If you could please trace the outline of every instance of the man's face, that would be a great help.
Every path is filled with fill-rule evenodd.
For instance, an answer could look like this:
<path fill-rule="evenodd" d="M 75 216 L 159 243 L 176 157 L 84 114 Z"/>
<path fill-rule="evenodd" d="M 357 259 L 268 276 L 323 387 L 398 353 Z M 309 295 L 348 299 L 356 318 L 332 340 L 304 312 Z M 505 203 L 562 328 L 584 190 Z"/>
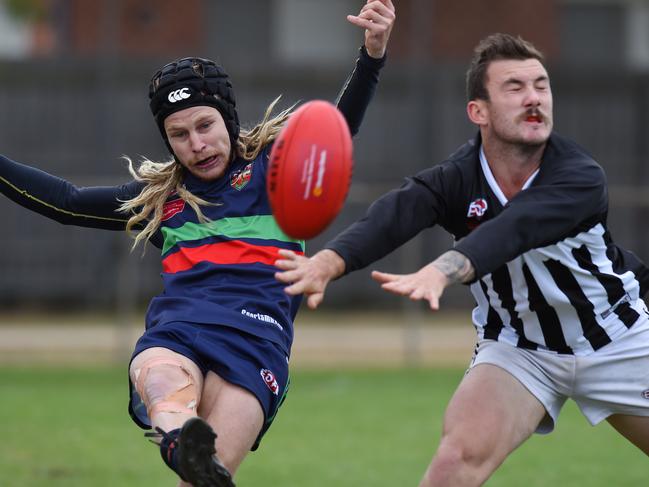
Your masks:
<path fill-rule="evenodd" d="M 169 142 L 178 161 L 192 174 L 201 180 L 212 181 L 222 177 L 230 163 L 231 145 L 229 135 L 222 116 L 215 108 L 207 106 L 198 106 L 184 109 L 169 115 L 164 121 L 164 126 Z"/>
<path fill-rule="evenodd" d="M 542 64 L 536 58 L 526 60 L 500 60 L 490 63 L 487 72 L 486 87 L 490 100 L 479 100 L 485 112 L 484 124 L 480 124 L 484 136 L 498 139 L 503 142 L 528 146 L 538 146 L 544 144 L 550 135 L 553 125 L 553 102 L 548 74 Z"/>

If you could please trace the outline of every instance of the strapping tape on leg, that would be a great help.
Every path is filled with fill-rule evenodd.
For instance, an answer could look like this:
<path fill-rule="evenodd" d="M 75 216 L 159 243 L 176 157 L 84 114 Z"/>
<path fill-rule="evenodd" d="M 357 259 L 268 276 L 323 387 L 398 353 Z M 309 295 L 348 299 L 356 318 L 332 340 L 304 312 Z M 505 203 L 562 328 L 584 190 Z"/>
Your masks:
<path fill-rule="evenodd" d="M 181 360 L 171 357 L 154 357 L 144 362 L 138 369 L 134 370 L 134 384 L 138 393 L 146 405 L 149 418 L 158 413 L 185 413 L 195 415 L 197 407 L 197 391 L 193 376 Z M 169 382 L 165 383 L 161 379 L 157 385 L 147 385 L 146 381 L 152 369 L 162 365 L 173 366 L 183 373 L 169 378 Z M 155 387 L 167 389 L 172 392 L 156 394 Z"/>

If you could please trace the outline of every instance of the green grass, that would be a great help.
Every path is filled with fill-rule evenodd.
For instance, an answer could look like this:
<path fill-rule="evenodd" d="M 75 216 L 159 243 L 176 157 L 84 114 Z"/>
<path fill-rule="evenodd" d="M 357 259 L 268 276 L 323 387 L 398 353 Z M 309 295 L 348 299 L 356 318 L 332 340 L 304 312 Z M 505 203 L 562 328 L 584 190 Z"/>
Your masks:
<path fill-rule="evenodd" d="M 434 451 L 439 435 L 444 408 L 462 374 L 461 370 L 420 370 L 403 369 L 366 371 L 293 371 L 291 393 L 258 451 L 249 455 L 237 475 L 238 486 L 317 487 L 416 486 Z M 175 477 L 162 463 L 156 448 L 145 440 L 126 412 L 127 389 L 125 368 L 32 368 L 0 368 L 0 485 L 4 487 L 147 486 L 175 485 Z M 494 487 L 576 486 L 619 487 L 645 485 L 649 470 L 646 457 L 620 437 L 606 423 L 592 429 L 570 402 L 563 411 L 556 431 L 548 436 L 535 436 L 513 455 L 486 485 Z"/>

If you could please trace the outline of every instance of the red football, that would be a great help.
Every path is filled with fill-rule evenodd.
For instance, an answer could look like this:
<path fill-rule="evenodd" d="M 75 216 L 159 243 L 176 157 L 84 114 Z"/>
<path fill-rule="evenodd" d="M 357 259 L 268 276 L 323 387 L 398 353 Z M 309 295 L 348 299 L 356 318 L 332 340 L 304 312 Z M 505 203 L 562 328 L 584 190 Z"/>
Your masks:
<path fill-rule="evenodd" d="M 334 105 L 326 101 L 314 100 L 301 105 L 289 118 L 276 139 L 271 151 L 267 188 L 272 211 L 279 226 L 288 236 L 298 239 L 309 239 L 321 233 L 339 213 L 347 196 L 352 174 L 352 140 L 346 120 Z"/>

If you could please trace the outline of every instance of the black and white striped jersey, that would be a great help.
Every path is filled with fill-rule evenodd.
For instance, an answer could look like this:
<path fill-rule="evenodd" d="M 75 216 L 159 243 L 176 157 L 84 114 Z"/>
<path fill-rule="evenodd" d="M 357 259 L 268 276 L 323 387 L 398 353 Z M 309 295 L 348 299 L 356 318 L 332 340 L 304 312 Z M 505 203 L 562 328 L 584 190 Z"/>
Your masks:
<path fill-rule="evenodd" d="M 519 347 L 585 356 L 614 340 L 632 326 L 646 310 L 641 298 L 649 285 L 649 269 L 631 253 L 615 245 L 606 226 L 608 203 L 606 180 L 603 170 L 580 146 L 554 133 L 549 140 L 539 169 L 515 197 L 508 202 L 497 185 L 481 152 L 480 136 L 463 146 L 445 161 L 408 178 L 401 187 L 386 194 L 371 205 L 365 217 L 351 226 L 326 245 L 345 259 L 346 273 L 361 268 L 381 258 L 426 228 L 439 224 L 455 237 L 455 249 L 470 259 L 476 272 L 476 281 L 470 285 L 477 304 L 473 312 L 473 321 L 480 338 L 494 339 Z"/>

